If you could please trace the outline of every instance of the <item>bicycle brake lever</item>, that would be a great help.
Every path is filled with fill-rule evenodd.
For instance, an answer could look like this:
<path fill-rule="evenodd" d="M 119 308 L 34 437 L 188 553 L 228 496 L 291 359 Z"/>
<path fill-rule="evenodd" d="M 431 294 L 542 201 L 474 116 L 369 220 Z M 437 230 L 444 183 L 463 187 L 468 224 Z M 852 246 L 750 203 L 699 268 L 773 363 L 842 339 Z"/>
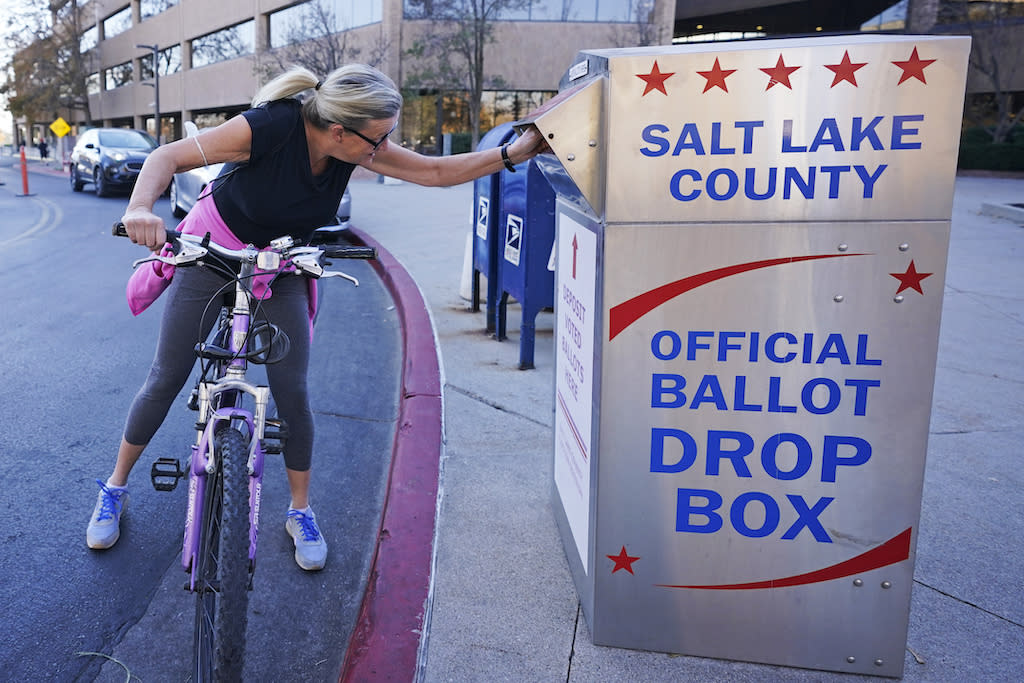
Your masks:
<path fill-rule="evenodd" d="M 192 265 L 196 263 L 204 256 L 208 253 L 208 249 L 188 241 L 180 241 L 178 251 L 172 256 L 165 256 L 161 254 L 151 254 L 150 256 L 137 260 L 133 262 L 133 268 L 137 268 L 141 264 L 154 261 L 158 261 L 167 265 L 179 267 Z"/>
<path fill-rule="evenodd" d="M 135 260 L 132 265 L 133 269 L 147 262 L 158 261 L 165 264 L 175 266 L 175 262 L 173 258 L 156 254 L 153 254 L 147 257 Z"/>
<path fill-rule="evenodd" d="M 354 284 L 355 286 L 359 286 L 359 281 L 354 277 L 346 273 L 339 271 L 324 271 L 320 277 L 322 278 L 335 277 L 340 277 L 348 280 Z"/>

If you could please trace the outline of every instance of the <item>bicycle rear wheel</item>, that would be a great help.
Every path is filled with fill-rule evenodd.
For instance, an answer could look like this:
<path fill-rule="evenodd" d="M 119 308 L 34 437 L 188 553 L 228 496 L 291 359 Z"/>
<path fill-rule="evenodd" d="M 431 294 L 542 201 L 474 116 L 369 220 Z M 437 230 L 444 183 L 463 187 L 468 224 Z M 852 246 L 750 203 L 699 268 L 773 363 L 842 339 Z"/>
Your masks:
<path fill-rule="evenodd" d="M 215 451 L 218 468 L 208 479 L 201 523 L 200 551 L 198 557 L 194 645 L 194 681 L 240 681 L 243 669 L 247 615 L 249 572 L 249 518 L 247 458 L 248 446 L 246 438 L 235 428 L 222 428 L 215 436 Z"/>

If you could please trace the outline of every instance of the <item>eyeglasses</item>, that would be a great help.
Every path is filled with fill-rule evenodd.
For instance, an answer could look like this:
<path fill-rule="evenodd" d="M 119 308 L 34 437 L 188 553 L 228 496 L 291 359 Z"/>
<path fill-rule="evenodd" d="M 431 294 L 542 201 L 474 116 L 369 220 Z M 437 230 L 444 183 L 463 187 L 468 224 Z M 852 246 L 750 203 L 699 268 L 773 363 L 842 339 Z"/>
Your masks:
<path fill-rule="evenodd" d="M 391 130 L 378 140 L 376 141 L 353 129 L 345 127 L 343 129 L 354 134 L 369 144 L 370 144 L 374 152 L 384 143 L 397 127 L 397 123 Z"/>

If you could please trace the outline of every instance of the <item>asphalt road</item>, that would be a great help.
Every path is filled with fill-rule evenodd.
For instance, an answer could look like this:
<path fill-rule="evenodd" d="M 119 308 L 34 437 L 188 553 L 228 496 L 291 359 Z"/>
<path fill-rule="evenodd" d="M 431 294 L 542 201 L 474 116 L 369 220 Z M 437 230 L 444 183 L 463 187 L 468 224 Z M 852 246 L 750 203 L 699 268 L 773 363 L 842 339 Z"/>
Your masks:
<path fill-rule="evenodd" d="M 151 489 L 148 466 L 156 456 L 186 457 L 194 416 L 179 399 L 130 479 L 131 498 L 117 546 L 103 553 L 87 549 L 84 531 L 99 489 L 93 480 L 109 475 L 128 404 L 149 369 L 162 303 L 133 319 L 122 293 L 134 259 L 146 254 L 141 248 L 110 236 L 109 226 L 122 213 L 126 198 L 96 198 L 88 185 L 84 193 L 72 193 L 65 179 L 31 174 L 30 197 L 20 197 L 21 181 L 9 158 L 1 158 L 0 169 L 0 298 L 2 302 L 0 413 L 0 504 L 6 515 L 5 541 L 0 559 L 0 596 L 6 633 L 0 641 L 0 677 L 6 680 L 53 681 L 125 680 L 126 669 L 140 680 L 186 680 L 191 654 L 192 596 L 182 589 L 186 577 L 180 566 L 180 543 L 186 493 L 183 486 L 168 494 Z M 272 456 L 267 467 L 255 585 L 250 604 L 247 680 L 289 681 L 336 680 L 359 605 L 378 526 L 397 413 L 400 327 L 391 299 L 367 263 L 346 263 L 343 268 L 361 280 L 358 290 L 341 280 L 326 281 L 310 374 L 317 431 L 312 500 L 331 551 L 325 571 L 307 574 L 294 565 L 292 544 L 283 529 L 288 496 L 281 459 Z M 173 226 L 169 205 L 162 199 L 157 211 Z"/>

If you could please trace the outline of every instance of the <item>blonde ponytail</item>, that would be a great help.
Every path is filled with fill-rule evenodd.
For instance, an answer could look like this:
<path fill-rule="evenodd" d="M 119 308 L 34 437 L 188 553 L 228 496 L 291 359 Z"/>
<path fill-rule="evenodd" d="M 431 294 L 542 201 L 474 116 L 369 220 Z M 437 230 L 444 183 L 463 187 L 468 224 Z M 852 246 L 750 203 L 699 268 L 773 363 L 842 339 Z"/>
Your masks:
<path fill-rule="evenodd" d="M 314 89 L 313 93 L 303 101 L 303 110 L 308 122 L 322 130 L 334 122 L 353 129 L 361 128 L 367 121 L 392 118 L 398 115 L 402 105 L 402 97 L 393 81 L 379 70 L 364 64 L 350 64 L 338 68 L 322 79 L 305 67 L 295 66 L 270 81 L 261 88 L 253 99 L 252 106 L 258 106 L 263 103 L 294 96 L 304 91 Z"/>

